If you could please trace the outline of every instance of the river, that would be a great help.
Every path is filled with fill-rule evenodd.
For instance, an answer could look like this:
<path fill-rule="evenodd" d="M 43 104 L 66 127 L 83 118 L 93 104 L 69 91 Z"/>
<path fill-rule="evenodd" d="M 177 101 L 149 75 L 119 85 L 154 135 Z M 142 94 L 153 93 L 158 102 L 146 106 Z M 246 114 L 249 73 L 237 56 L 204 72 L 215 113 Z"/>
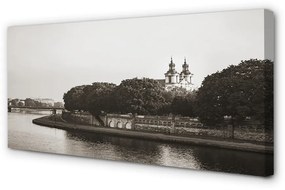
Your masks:
<path fill-rule="evenodd" d="M 49 112 L 43 111 L 21 111 L 17 112 L 8 113 L 8 148 L 52 153 L 72 155 L 100 159 L 127 161 L 139 163 L 178 167 L 205 170 L 219 171 L 264 176 L 267 169 L 267 172 L 272 171 L 273 156 L 266 154 L 229 150 L 209 147 L 197 146 L 193 146 L 182 144 L 177 144 L 145 140 L 128 138 L 97 134 L 91 134 L 79 132 L 69 132 L 62 130 L 39 126 L 32 123 L 33 119 L 49 114 Z"/>

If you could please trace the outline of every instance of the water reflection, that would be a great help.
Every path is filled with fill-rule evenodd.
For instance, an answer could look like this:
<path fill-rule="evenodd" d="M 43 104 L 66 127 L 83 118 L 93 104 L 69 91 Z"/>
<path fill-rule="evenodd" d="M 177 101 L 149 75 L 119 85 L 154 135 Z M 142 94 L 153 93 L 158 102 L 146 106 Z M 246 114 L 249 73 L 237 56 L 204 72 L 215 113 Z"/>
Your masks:
<path fill-rule="evenodd" d="M 98 158 L 116 160 L 129 161 L 142 163 L 149 164 L 158 164 L 159 156 L 160 149 L 154 142 L 136 139 L 116 137 L 112 136 L 98 134 L 94 134 L 71 132 L 67 132 L 66 135 L 68 139 L 76 140 L 84 143 L 82 145 L 86 148 L 88 148 L 94 152 L 94 158 Z"/>
<path fill-rule="evenodd" d="M 230 172 L 257 175 L 264 175 L 266 170 L 273 171 L 273 156 L 269 155 L 247 152 L 233 151 L 224 149 L 212 148 L 200 146 L 193 146 L 182 144 L 165 143 L 139 139 L 125 138 L 113 136 L 90 133 L 75 132 L 71 132 L 35 125 L 32 123 L 32 119 L 39 117 L 39 114 L 47 114 L 45 113 L 36 113 L 18 112 L 18 113 L 8 113 L 8 144 L 10 148 L 46 152 L 72 155 L 95 158 L 104 159 L 127 161 L 139 163 L 161 165 L 187 168 Z"/>
<path fill-rule="evenodd" d="M 193 155 L 193 150 L 189 146 L 187 147 L 181 146 L 183 145 L 173 144 L 161 144 L 160 147 L 161 153 L 160 151 L 161 157 L 161 163 L 159 164 L 169 166 L 186 168 L 197 169 L 201 169 L 201 164 L 199 160 Z"/>
<path fill-rule="evenodd" d="M 161 165 L 186 168 L 219 171 L 257 175 L 264 175 L 273 169 L 273 155 L 237 151 L 222 149 L 199 146 L 193 146 L 181 144 L 164 143 L 146 140 L 127 138 L 96 134 L 70 132 L 66 132 L 68 138 L 79 141 L 84 142 L 84 146 L 90 150 L 94 151 L 94 158 L 128 161 L 140 163 Z M 268 167 L 264 167 L 266 163 Z"/>
<path fill-rule="evenodd" d="M 267 173 L 273 173 L 273 156 L 269 154 L 264 154 L 249 152 L 245 152 L 230 150 L 221 149 L 215 148 L 215 149 L 207 147 L 203 147 L 203 152 L 197 147 L 193 149 L 193 154 L 197 159 L 198 157 L 201 163 L 203 164 L 200 166 L 204 169 L 209 170 L 221 171 L 235 173 L 237 172 L 240 173 L 256 175 L 264 176 Z"/>

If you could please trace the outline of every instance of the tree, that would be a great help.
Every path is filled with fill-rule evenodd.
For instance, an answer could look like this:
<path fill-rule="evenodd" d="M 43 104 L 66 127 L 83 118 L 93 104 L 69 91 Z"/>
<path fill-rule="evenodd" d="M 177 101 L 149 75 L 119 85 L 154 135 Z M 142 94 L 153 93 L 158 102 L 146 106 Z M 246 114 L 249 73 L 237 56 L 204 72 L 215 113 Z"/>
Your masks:
<path fill-rule="evenodd" d="M 231 116 L 233 122 L 239 123 L 245 119 L 245 117 L 250 117 L 263 123 L 265 123 L 269 126 L 272 126 L 273 116 L 273 62 L 266 60 L 251 59 L 246 61 L 242 61 L 239 65 L 235 66 L 232 65 L 220 72 L 215 73 L 206 77 L 198 91 L 197 97 L 198 113 L 200 119 L 204 124 L 213 125 L 223 122 L 224 116 Z"/>
<path fill-rule="evenodd" d="M 21 107 L 25 106 L 24 102 L 20 101 L 18 103 L 19 108 L 20 107 Z"/>
<path fill-rule="evenodd" d="M 123 80 L 120 85 L 116 88 L 114 92 L 117 108 L 117 112 L 126 113 L 150 114 L 156 114 L 160 113 L 163 108 L 167 103 L 164 94 L 164 89 L 159 82 L 152 79 L 145 78 L 141 79 L 135 78 L 131 79 Z"/>
<path fill-rule="evenodd" d="M 170 90 L 163 90 L 162 93 L 162 97 L 163 97 L 165 102 L 164 102 L 162 106 L 158 111 L 157 113 L 163 115 L 167 115 L 171 113 L 172 113 L 173 109 L 172 111 L 172 103 L 175 97 L 179 95 L 186 95 L 184 94 L 186 90 L 185 89 L 174 87 L 176 88 L 174 88 Z"/>
<path fill-rule="evenodd" d="M 188 92 L 182 95 L 176 95 L 173 100 L 171 104 L 171 112 L 174 114 L 178 114 L 178 115 L 194 117 L 196 116 L 195 112 L 196 98 L 196 92 L 194 91 L 192 92 Z"/>
<path fill-rule="evenodd" d="M 82 97 L 87 110 L 94 115 L 100 115 L 102 111 L 107 112 L 112 112 L 114 111 L 115 103 L 113 96 L 113 90 L 115 89 L 116 85 L 111 83 L 102 83 L 96 82 L 91 85 L 87 86 L 83 89 L 84 94 Z"/>
<path fill-rule="evenodd" d="M 83 89 L 88 86 L 86 85 L 80 85 L 82 86 L 77 86 L 72 88 L 66 93 L 65 93 L 63 98 L 65 103 L 64 105 L 65 109 L 70 110 L 68 111 L 82 110 L 86 110 L 86 106 L 83 95 L 84 95 L 84 93 Z"/>
<path fill-rule="evenodd" d="M 25 105 L 29 107 L 36 107 L 36 105 L 35 100 L 34 100 L 30 98 L 26 98 L 25 101 Z"/>
<path fill-rule="evenodd" d="M 14 106 L 18 106 L 18 102 L 21 100 L 17 99 L 12 99 L 11 101 L 11 105 Z"/>

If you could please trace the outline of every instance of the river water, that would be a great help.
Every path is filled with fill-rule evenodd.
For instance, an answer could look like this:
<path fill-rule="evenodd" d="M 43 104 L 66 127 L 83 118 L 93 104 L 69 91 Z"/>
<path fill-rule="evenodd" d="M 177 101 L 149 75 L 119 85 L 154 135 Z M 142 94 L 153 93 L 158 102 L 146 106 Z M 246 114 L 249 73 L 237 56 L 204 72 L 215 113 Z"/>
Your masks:
<path fill-rule="evenodd" d="M 80 156 L 101 159 L 127 161 L 139 163 L 178 167 L 194 169 L 219 171 L 255 175 L 265 175 L 265 172 L 272 171 L 273 156 L 265 154 L 237 151 L 208 147 L 169 143 L 113 136 L 78 132 L 68 132 L 64 130 L 55 129 L 36 125 L 32 123 L 33 119 L 49 114 L 49 112 L 29 111 L 8 113 L 8 144 L 9 148 L 34 151 Z"/>

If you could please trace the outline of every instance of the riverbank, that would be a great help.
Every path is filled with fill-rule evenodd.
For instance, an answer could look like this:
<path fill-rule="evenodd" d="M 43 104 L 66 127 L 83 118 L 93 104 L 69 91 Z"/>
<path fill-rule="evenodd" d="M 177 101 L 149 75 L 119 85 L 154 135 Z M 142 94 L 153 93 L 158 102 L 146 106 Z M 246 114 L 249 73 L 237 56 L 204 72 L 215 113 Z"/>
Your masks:
<path fill-rule="evenodd" d="M 148 139 L 158 141 L 162 141 L 180 143 L 196 145 L 203 146 L 209 146 L 213 147 L 220 148 L 235 150 L 255 152 L 260 153 L 264 153 L 273 154 L 273 145 L 264 145 L 245 142 L 234 142 L 230 141 L 209 139 L 193 137 L 186 137 L 182 136 L 170 135 L 158 133 L 153 133 L 137 131 L 109 128 L 103 127 L 99 127 L 84 125 L 68 123 L 60 120 L 54 121 L 48 118 L 49 116 L 39 118 L 35 119 L 32 122 L 35 124 L 48 127 L 66 130 L 76 131 L 80 131 L 98 133 L 135 138 Z"/>

